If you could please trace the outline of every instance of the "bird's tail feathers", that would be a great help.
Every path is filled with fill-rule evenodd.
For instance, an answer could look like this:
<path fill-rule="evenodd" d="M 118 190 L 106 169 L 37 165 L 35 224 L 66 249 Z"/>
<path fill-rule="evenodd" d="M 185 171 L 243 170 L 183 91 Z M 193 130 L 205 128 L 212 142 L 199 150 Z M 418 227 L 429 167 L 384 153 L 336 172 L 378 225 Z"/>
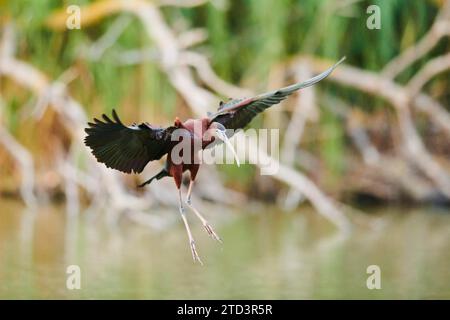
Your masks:
<path fill-rule="evenodd" d="M 144 187 L 145 185 L 149 184 L 155 179 L 159 180 L 164 177 L 169 176 L 169 175 L 165 168 L 163 168 L 160 172 L 155 175 L 148 180 L 143 183 L 137 186 L 140 188 Z"/>

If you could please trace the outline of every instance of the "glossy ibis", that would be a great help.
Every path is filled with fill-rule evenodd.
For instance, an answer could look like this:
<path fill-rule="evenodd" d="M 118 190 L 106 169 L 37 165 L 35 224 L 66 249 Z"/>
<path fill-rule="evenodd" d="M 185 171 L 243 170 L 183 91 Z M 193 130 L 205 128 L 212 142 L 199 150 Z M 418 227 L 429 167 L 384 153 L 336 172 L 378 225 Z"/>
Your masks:
<path fill-rule="evenodd" d="M 173 125 L 166 128 L 157 128 L 147 123 L 135 124 L 128 126 L 124 125 L 114 110 L 112 112 L 112 119 L 103 113 L 103 120 L 95 119 L 85 130 L 87 134 L 85 144 L 91 148 L 94 156 L 108 167 L 127 173 L 141 173 L 148 162 L 159 159 L 167 154 L 167 158 L 164 168 L 151 178 L 140 185 L 142 187 L 150 183 L 155 179 L 158 180 L 164 177 L 173 177 L 179 194 L 179 210 L 188 234 L 190 247 L 194 261 L 202 263 L 196 249 L 194 240 L 185 214 L 181 191 L 182 175 L 185 171 L 190 171 L 190 182 L 187 193 L 186 204 L 201 221 L 205 229 L 211 237 L 220 242 L 221 240 L 209 223 L 191 203 L 192 188 L 200 165 L 197 158 L 199 150 L 194 150 L 189 158 L 175 161 L 173 151 L 175 147 L 181 140 L 204 149 L 216 139 L 221 139 L 232 151 L 239 165 L 239 161 L 231 144 L 228 139 L 229 131 L 244 128 L 255 116 L 271 106 L 279 103 L 297 90 L 311 86 L 327 77 L 345 58 L 343 58 L 332 67 L 320 74 L 306 81 L 250 98 L 234 99 L 225 103 L 221 102 L 217 112 L 200 119 L 190 119 L 182 123 L 177 117 Z M 178 129 L 183 132 L 177 140 L 173 138 Z"/>

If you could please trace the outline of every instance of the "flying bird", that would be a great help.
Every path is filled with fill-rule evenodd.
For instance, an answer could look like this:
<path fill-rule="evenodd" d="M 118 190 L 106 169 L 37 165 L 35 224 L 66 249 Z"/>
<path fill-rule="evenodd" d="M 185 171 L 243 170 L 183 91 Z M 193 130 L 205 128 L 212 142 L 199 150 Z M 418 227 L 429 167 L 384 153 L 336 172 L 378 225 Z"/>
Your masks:
<path fill-rule="evenodd" d="M 85 143 L 99 162 L 103 163 L 109 168 L 115 169 L 125 173 L 141 173 L 147 164 L 151 161 L 158 160 L 167 155 L 165 166 L 155 175 L 143 183 L 139 187 L 149 184 L 154 180 L 159 180 L 165 177 L 172 177 L 178 190 L 179 200 L 179 211 L 187 232 L 191 251 L 194 261 L 202 262 L 197 252 L 194 239 L 185 214 L 181 188 L 183 172 L 190 171 L 190 180 L 185 203 L 200 220 L 208 234 L 214 239 L 223 242 L 212 227 L 199 211 L 192 205 L 191 198 L 194 182 L 200 166 L 198 159 L 198 150 L 188 150 L 181 148 L 181 152 L 173 152 L 180 142 L 187 143 L 188 147 L 197 146 L 202 150 L 208 147 L 214 142 L 224 142 L 233 154 L 239 166 L 239 160 L 229 140 L 231 130 L 243 129 L 256 116 L 268 108 L 279 103 L 297 90 L 311 86 L 327 77 L 346 57 L 322 73 L 304 82 L 297 83 L 286 87 L 249 98 L 232 99 L 225 103 L 221 102 L 218 111 L 200 119 L 189 119 L 183 122 L 176 118 L 173 125 L 165 128 L 159 128 L 147 123 L 135 124 L 128 126 L 123 124 L 115 110 L 112 111 L 112 119 L 103 113 L 101 120 L 95 118 L 86 129 Z"/>

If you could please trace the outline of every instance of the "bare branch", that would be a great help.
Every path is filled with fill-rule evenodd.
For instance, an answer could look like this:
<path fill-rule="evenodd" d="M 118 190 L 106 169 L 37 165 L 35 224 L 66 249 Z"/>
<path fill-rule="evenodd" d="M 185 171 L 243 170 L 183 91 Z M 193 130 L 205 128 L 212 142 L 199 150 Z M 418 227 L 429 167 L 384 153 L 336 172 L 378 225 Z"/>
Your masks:
<path fill-rule="evenodd" d="M 421 40 L 406 50 L 397 57 L 391 60 L 385 67 L 382 72 L 382 76 L 388 79 L 393 79 L 397 76 L 409 66 L 432 50 L 440 40 L 442 37 L 450 35 L 450 1 L 447 0 L 443 6 L 434 23 L 430 29 Z"/>
<path fill-rule="evenodd" d="M 20 190 L 21 196 L 24 201 L 27 205 L 31 207 L 36 204 L 36 197 L 34 191 L 35 184 L 34 179 L 35 175 L 34 170 L 34 164 L 33 159 L 28 150 L 24 147 L 5 129 L 0 125 L 0 142 L 11 155 L 19 166 L 19 169 L 21 173 L 21 185 Z"/>
<path fill-rule="evenodd" d="M 215 91 L 225 96 L 230 97 L 240 97 L 251 96 L 252 92 L 235 86 L 224 81 L 219 77 L 215 73 L 209 63 L 207 58 L 200 54 L 193 52 L 184 52 L 180 54 L 180 64 L 186 64 L 194 67 L 202 81 L 208 86 Z"/>
<path fill-rule="evenodd" d="M 130 23 L 132 17 L 124 15 L 120 15 L 112 24 L 105 34 L 101 37 L 89 47 L 87 54 L 87 58 L 96 61 L 100 59 L 103 55 L 106 50 L 115 44 L 117 40 Z"/>
<path fill-rule="evenodd" d="M 201 43 L 207 40 L 208 36 L 208 34 L 206 30 L 202 28 L 198 28 L 194 29 L 188 30 L 178 35 L 178 43 L 180 47 L 180 49 L 186 49 L 192 47 Z"/>
<path fill-rule="evenodd" d="M 315 106 L 315 90 L 313 86 L 302 91 L 302 93 L 297 95 L 295 108 L 286 130 L 281 153 L 281 158 L 284 164 L 290 167 L 295 166 L 295 160 L 296 150 L 301 140 L 306 123 L 313 113 Z M 303 198 L 298 189 L 291 188 L 286 196 L 284 203 L 285 208 L 289 210 L 298 206 L 298 204 Z M 303 63 L 304 64 L 299 64 L 295 71 L 295 76 L 296 82 L 303 81 L 312 77 L 311 71 L 307 64 Z"/>
<path fill-rule="evenodd" d="M 424 146 L 419 136 L 412 120 L 408 106 L 409 100 L 409 92 L 402 87 L 388 79 L 371 72 L 366 71 L 353 67 L 343 65 L 330 75 L 330 79 L 346 85 L 349 85 L 362 91 L 385 98 L 388 101 L 394 106 L 397 113 L 402 136 L 403 145 L 409 160 L 416 164 L 429 178 L 433 180 L 443 194 L 450 198 L 450 175 L 436 162 L 435 162 Z M 316 68 L 323 64 L 315 59 L 309 59 Z M 450 129 L 450 122 L 443 127 Z M 437 116 L 432 113 L 428 114 L 434 118 Z M 438 120 L 437 123 L 442 124 Z M 423 97 L 426 95 L 419 95 Z"/>
<path fill-rule="evenodd" d="M 407 91 L 408 89 L 410 97 L 414 97 L 419 94 L 425 84 L 438 74 L 446 71 L 450 69 L 450 53 L 437 57 L 427 62 L 427 63 L 409 82 L 407 86 Z"/>

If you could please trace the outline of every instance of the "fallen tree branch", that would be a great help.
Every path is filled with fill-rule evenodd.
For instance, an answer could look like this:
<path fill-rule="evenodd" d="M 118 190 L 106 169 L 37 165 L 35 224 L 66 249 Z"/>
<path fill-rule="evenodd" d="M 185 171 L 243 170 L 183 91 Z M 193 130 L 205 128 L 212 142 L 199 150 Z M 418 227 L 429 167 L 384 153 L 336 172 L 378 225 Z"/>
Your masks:
<path fill-rule="evenodd" d="M 34 191 L 35 183 L 34 179 L 35 175 L 33 158 L 25 147 L 24 147 L 4 128 L 0 124 L 0 142 L 10 154 L 18 165 L 21 173 L 21 182 L 20 193 L 23 200 L 27 206 L 32 207 L 37 203 L 36 197 Z"/>
<path fill-rule="evenodd" d="M 434 48 L 441 39 L 442 37 L 450 35 L 450 1 L 446 0 L 443 6 L 431 28 L 420 41 L 404 51 L 397 57 L 393 59 L 386 65 L 381 74 L 384 78 L 393 79 L 399 75 L 403 71 L 417 60 L 424 56 Z"/>
<path fill-rule="evenodd" d="M 21 182 L 20 193 L 23 200 L 27 205 L 31 207 L 35 205 L 37 201 L 34 191 L 35 183 L 34 161 L 28 150 L 21 144 L 0 124 L 0 142 L 15 160 L 19 167 L 21 174 Z M 0 42 L 0 75 L 8 63 L 8 57 L 14 53 L 15 44 L 12 26 L 9 25 L 4 28 L 2 38 Z"/>
<path fill-rule="evenodd" d="M 292 188 L 296 189 L 308 199 L 317 211 L 319 213 L 331 221 L 343 231 L 345 232 L 350 230 L 351 226 L 350 222 L 337 206 L 332 199 L 328 197 L 319 189 L 315 183 L 301 173 L 291 168 L 280 163 L 271 157 L 261 149 L 258 149 L 258 154 L 250 154 L 250 160 L 259 163 L 270 164 L 270 166 L 278 166 L 279 168 L 275 176 L 279 180 L 287 184 Z M 257 141 L 251 142 L 256 145 Z"/>
<path fill-rule="evenodd" d="M 416 130 L 408 107 L 409 101 L 409 92 L 401 86 L 386 78 L 372 72 L 366 71 L 353 67 L 343 65 L 330 75 L 330 79 L 345 85 L 348 85 L 370 94 L 382 97 L 388 101 L 394 107 L 397 112 L 400 130 L 404 148 L 409 160 L 417 165 L 439 188 L 441 192 L 450 198 L 450 176 L 437 162 L 433 160 L 423 144 Z M 436 119 L 437 115 L 432 113 L 427 114 L 450 133 L 450 119 L 447 123 L 441 119 Z M 308 59 L 315 69 L 321 69 L 324 63 L 317 59 Z M 428 100 L 428 95 L 420 94 L 417 96 Z M 449 119 L 448 113 L 443 113 L 439 115 Z"/>
<path fill-rule="evenodd" d="M 216 92 L 221 94 L 227 97 L 241 97 L 250 96 L 253 94 L 252 91 L 243 89 L 235 86 L 224 81 L 219 77 L 217 75 L 211 67 L 207 58 L 201 54 L 190 51 L 185 51 L 180 54 L 180 64 L 185 64 L 190 66 L 194 68 L 200 78 L 208 87 L 212 89 Z"/>
<path fill-rule="evenodd" d="M 407 89 L 411 98 L 417 96 L 420 92 L 425 84 L 438 74 L 446 71 L 450 69 L 450 53 L 435 58 L 427 62 L 427 63 L 409 82 L 406 89 Z"/>
<path fill-rule="evenodd" d="M 398 184 L 407 194 L 410 197 L 416 201 L 425 201 L 433 196 L 435 191 L 428 181 L 423 179 L 417 175 L 417 170 L 409 166 L 403 159 L 380 153 L 372 142 L 364 125 L 365 115 L 357 108 L 351 110 L 343 100 L 335 97 L 328 97 L 327 104 L 331 106 L 330 110 L 346 120 L 346 127 L 349 135 L 357 149 L 360 153 L 364 163 L 361 174 L 364 178 L 357 181 L 358 186 L 357 190 L 364 190 L 366 185 L 370 185 L 370 191 L 384 199 L 394 199 L 386 194 L 390 194 L 388 185 L 394 185 Z M 378 188 L 374 185 L 378 184 L 379 180 L 383 180 L 384 184 Z M 353 171 L 356 165 L 350 165 Z M 346 183 L 346 188 L 350 187 Z"/>
<path fill-rule="evenodd" d="M 283 159 L 283 163 L 289 167 L 294 167 L 296 152 L 302 137 L 307 120 L 311 118 L 315 107 L 315 87 L 305 88 L 300 94 L 296 95 L 296 102 L 295 107 L 286 130 L 281 153 L 281 159 Z M 299 202 L 303 200 L 303 196 L 299 190 L 295 188 L 290 188 L 284 200 L 284 207 L 289 210 L 298 206 Z M 311 71 L 307 64 L 299 64 L 297 69 L 295 71 L 295 78 L 296 82 L 300 82 L 310 78 L 313 76 Z"/>

